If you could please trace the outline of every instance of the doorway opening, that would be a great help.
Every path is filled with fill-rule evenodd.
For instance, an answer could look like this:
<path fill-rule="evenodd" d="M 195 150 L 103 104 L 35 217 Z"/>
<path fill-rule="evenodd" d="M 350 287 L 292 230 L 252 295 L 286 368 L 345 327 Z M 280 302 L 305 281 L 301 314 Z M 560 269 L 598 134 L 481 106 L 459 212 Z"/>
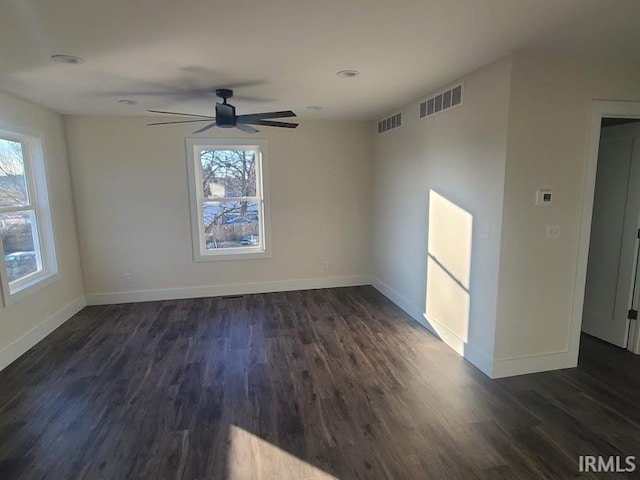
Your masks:
<path fill-rule="evenodd" d="M 640 244 L 640 119 L 603 117 L 601 126 L 591 227 L 589 252 L 582 323 L 582 332 L 622 348 L 628 348 L 631 334 L 638 316 L 638 248 Z"/>
<path fill-rule="evenodd" d="M 573 331 L 576 348 L 579 343 L 581 334 L 586 334 L 614 346 L 640 354 L 640 330 L 637 325 L 640 303 L 640 103 L 630 102 L 594 102 L 590 150 L 583 203 L 583 222 L 579 249 L 577 288 L 582 287 L 580 317 Z"/>

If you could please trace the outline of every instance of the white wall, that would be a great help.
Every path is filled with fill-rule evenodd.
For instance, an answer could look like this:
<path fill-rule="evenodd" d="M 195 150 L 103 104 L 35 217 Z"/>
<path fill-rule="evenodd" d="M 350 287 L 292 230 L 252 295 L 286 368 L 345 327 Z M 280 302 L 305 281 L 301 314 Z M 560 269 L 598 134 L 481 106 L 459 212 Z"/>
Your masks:
<path fill-rule="evenodd" d="M 496 373 L 500 375 L 574 366 L 577 358 L 577 345 L 570 345 L 570 333 L 574 307 L 572 303 L 574 291 L 578 242 L 592 100 L 640 100 L 640 65 L 598 62 L 527 53 L 514 56 L 505 188 L 496 345 Z M 544 208 L 534 208 L 534 195 L 537 188 L 553 188 L 555 195 L 553 206 Z M 545 241 L 546 224 L 561 224 L 561 237 L 557 240 Z"/>
<path fill-rule="evenodd" d="M 193 263 L 192 256 L 184 138 L 190 136 L 195 127 L 178 125 L 147 127 L 148 118 L 73 116 L 66 119 L 78 230 L 86 290 L 90 302 L 95 303 L 170 298 L 252 291 L 368 283 L 370 248 L 371 131 L 368 122 L 304 122 L 296 131 L 264 128 L 256 136 L 268 140 L 272 258 L 264 259 Z M 218 129 L 212 135 L 229 136 L 231 131 Z M 324 260 L 329 261 L 329 272 L 322 271 Z M 124 278 L 124 272 L 132 274 L 129 285 Z M 230 135 L 245 135 L 235 130 Z"/>
<path fill-rule="evenodd" d="M 0 301 L 0 370 L 10 363 L 85 305 L 77 244 L 62 118 L 57 114 L 7 94 L 0 93 L 0 128 L 7 130 L 22 130 L 42 133 L 51 214 L 54 228 L 59 275 L 55 281 L 7 307 L 3 307 Z"/>
<path fill-rule="evenodd" d="M 374 144 L 374 187 L 373 272 L 376 286 L 420 321 L 425 310 L 439 318 L 428 318 L 429 323 L 447 343 L 485 371 L 490 372 L 493 355 L 498 279 L 511 65 L 510 59 L 503 59 L 464 78 L 464 105 L 426 119 L 418 120 L 418 101 L 404 107 L 403 127 L 376 137 Z M 430 260 L 428 269 L 428 246 L 439 250 L 438 260 L 452 275 L 447 274 Z M 472 218 L 471 245 L 470 252 L 465 236 L 469 218 Z M 431 190 L 447 200 L 438 197 L 438 206 L 431 205 L 431 219 L 429 200 Z M 468 314 L 459 305 L 463 300 L 465 287 L 469 292 Z M 460 258 L 471 260 L 469 277 L 464 279 L 468 265 L 460 265 Z M 490 228 L 489 238 L 480 238 L 479 231 L 482 226 Z M 461 328 L 460 321 L 468 321 L 468 333 Z"/>

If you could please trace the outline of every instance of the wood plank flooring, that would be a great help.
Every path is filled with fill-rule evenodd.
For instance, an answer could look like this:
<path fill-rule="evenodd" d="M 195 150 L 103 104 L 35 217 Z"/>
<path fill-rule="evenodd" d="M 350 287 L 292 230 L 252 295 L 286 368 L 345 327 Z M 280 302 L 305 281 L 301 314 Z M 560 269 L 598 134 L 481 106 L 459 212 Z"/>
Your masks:
<path fill-rule="evenodd" d="M 603 476 L 578 473 L 578 455 L 637 455 L 640 463 L 640 358 L 585 336 L 579 368 L 492 381 L 415 323 L 372 287 L 347 288 L 106 306 L 86 308 L 0 374 L 0 479 L 310 479 L 515 479 L 638 478 L 638 473 Z"/>

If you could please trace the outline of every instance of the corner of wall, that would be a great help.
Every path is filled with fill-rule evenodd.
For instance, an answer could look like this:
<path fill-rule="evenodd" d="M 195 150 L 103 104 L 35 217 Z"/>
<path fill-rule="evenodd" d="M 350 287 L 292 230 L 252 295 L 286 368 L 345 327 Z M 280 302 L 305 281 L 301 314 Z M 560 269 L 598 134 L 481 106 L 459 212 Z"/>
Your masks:
<path fill-rule="evenodd" d="M 502 184 L 502 194 L 501 229 L 499 242 L 500 248 L 500 253 L 498 261 L 498 287 L 495 300 L 496 306 L 496 311 L 495 326 L 493 334 L 493 342 L 494 364 L 495 362 L 495 354 L 498 337 L 498 333 L 502 309 L 501 304 L 501 284 L 503 277 L 502 270 L 504 266 L 504 261 L 502 251 L 504 243 L 505 231 L 505 207 L 507 196 L 507 168 L 510 149 L 510 144 L 511 122 L 513 114 L 513 104 L 512 100 L 513 96 L 514 76 L 514 69 L 519 53 L 517 52 L 509 55 L 509 80 L 508 103 L 508 109 L 504 150 L 505 152 L 505 161 L 504 176 Z"/>
<path fill-rule="evenodd" d="M 85 306 L 85 301 L 77 242 L 77 233 L 72 203 L 68 156 L 63 117 L 58 113 L 7 93 L 0 92 L 0 121 L 7 130 L 28 129 L 41 139 L 43 146 L 48 201 L 54 233 L 56 256 L 59 274 L 54 281 L 41 284 L 37 290 L 9 306 L 0 306 L 2 318 L 0 325 L 0 369 L 5 367 Z"/>
<path fill-rule="evenodd" d="M 372 278 L 371 285 L 390 300 L 410 317 L 442 341 L 477 368 L 491 378 L 493 378 L 493 370 L 494 366 L 491 357 L 465 342 L 452 332 L 427 317 L 418 306 L 377 278 Z"/>
<path fill-rule="evenodd" d="M 417 101 L 403 108 L 407 117 L 400 129 L 379 136 L 374 143 L 374 163 L 375 219 L 372 240 L 373 285 L 409 314 L 414 319 L 440 337 L 445 343 L 488 375 L 493 376 L 496 334 L 500 251 L 503 233 L 501 221 L 504 215 L 504 192 L 514 56 L 508 55 L 464 77 L 464 99 L 461 107 L 430 118 L 418 120 Z M 418 196 L 432 191 L 438 192 L 473 218 L 470 306 L 467 335 L 463 338 L 441 322 L 425 316 L 425 266 L 427 261 L 428 221 L 428 202 Z M 482 225 L 489 225 L 490 236 L 482 237 L 479 232 Z M 400 206 L 409 204 L 401 217 L 395 214 Z M 402 251 L 397 250 L 398 239 L 404 239 Z M 406 191 L 414 191 L 419 193 L 411 196 Z M 405 217 L 412 217 L 411 223 Z"/>
<path fill-rule="evenodd" d="M 0 370 L 2 370 L 21 356 L 37 344 L 85 307 L 87 303 L 84 296 L 80 296 L 50 315 L 43 321 L 24 334 L 0 351 Z"/>

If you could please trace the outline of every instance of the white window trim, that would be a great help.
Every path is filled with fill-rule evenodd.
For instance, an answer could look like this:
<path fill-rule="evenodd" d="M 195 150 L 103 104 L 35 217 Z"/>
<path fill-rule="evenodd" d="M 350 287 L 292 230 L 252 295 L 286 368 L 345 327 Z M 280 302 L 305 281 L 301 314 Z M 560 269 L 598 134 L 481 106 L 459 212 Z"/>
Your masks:
<path fill-rule="evenodd" d="M 228 260 L 243 260 L 269 258 L 271 254 L 270 223 L 268 185 L 268 156 L 267 143 L 266 139 L 224 138 L 186 138 L 186 151 L 191 223 L 193 258 L 195 262 L 223 261 Z M 261 201 L 260 233 L 261 245 L 256 247 L 238 247 L 231 249 L 207 250 L 205 245 L 202 219 L 203 215 L 202 207 L 204 199 L 202 189 L 198 187 L 201 183 L 199 164 L 200 160 L 195 150 L 204 147 L 238 149 L 256 149 L 260 154 L 255 158 L 259 166 L 256 170 L 257 186 L 256 195 Z"/>
<path fill-rule="evenodd" d="M 29 203 L 36 216 L 36 237 L 39 243 L 40 250 L 39 261 L 41 265 L 41 270 L 10 283 L 7 270 L 4 264 L 4 248 L 0 241 L 0 261 L 3 265 L 0 269 L 0 283 L 5 307 L 11 305 L 50 284 L 59 277 L 53 227 L 48 197 L 46 167 L 44 159 L 43 133 L 19 127 L 1 125 L 0 130 L 0 137 L 7 140 L 20 142 L 25 145 L 26 154 L 24 159 L 26 178 L 30 195 Z"/>

